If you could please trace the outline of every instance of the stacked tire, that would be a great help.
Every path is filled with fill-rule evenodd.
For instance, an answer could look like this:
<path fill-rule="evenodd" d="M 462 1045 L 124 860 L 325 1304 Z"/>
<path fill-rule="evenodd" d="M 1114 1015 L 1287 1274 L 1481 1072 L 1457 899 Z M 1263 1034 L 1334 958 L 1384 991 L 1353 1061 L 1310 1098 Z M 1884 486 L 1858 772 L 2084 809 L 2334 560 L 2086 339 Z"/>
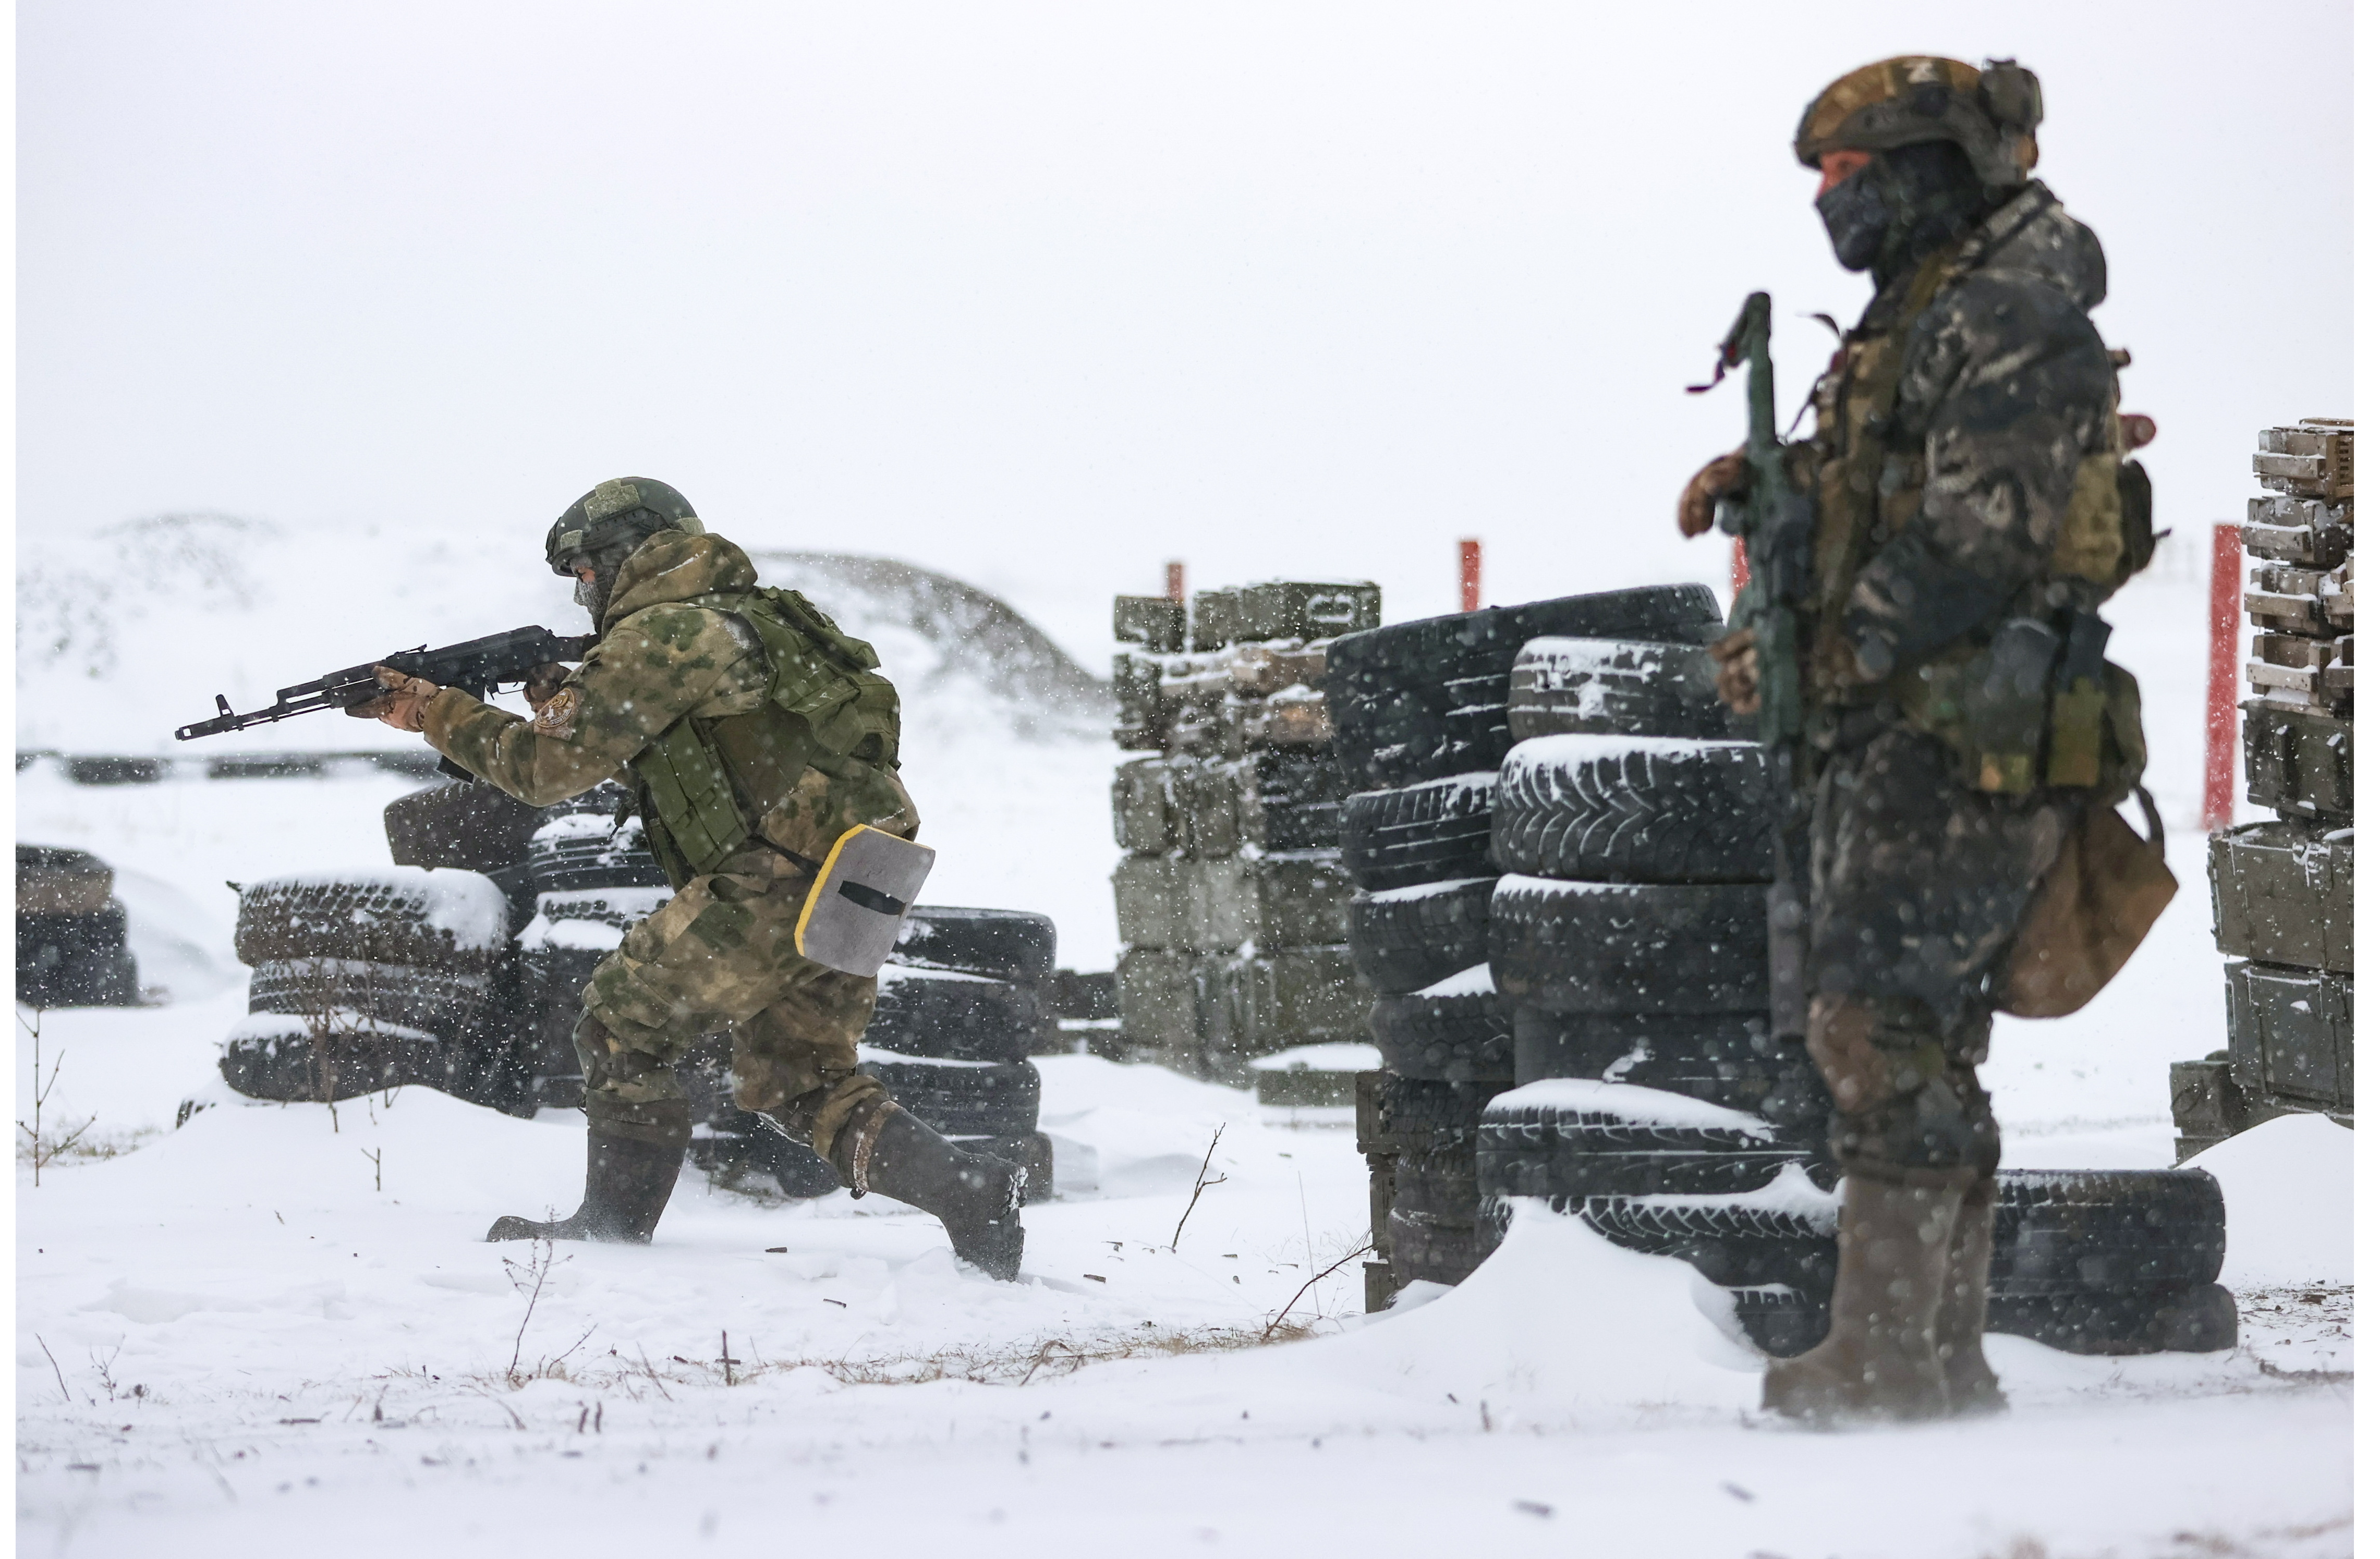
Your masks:
<path fill-rule="evenodd" d="M 2256 631 L 2245 674 L 2254 695 L 2243 704 L 2248 798 L 2280 814 L 2278 820 L 2230 828 L 2210 840 L 2208 864 L 2217 949 L 2227 956 L 2228 1048 L 2203 1060 L 2174 1064 L 2171 1076 L 2178 1161 L 2280 1113 L 2320 1111 L 2351 1124 L 2353 1112 L 2353 532 L 2352 426 L 2339 420 L 2312 419 L 2262 432 L 2254 469 L 2270 494 L 2252 501 L 2240 538 L 2254 564 L 2242 601 Z"/>
<path fill-rule="evenodd" d="M 487 876 L 470 871 L 396 866 L 363 871 L 288 876 L 242 886 L 234 949 L 250 969 L 249 1014 L 225 1039 L 220 1062 L 223 1077 L 237 1093 L 264 1100 L 331 1102 L 409 1084 L 428 1084 L 468 1096 L 479 1078 L 474 1039 L 491 995 L 492 975 L 509 946 L 509 912 L 504 893 Z"/>
<path fill-rule="evenodd" d="M 1125 852 L 1112 877 L 1122 942 L 1115 991 L 1123 1054 L 1238 1088 L 1251 1085 L 1253 1059 L 1311 1045 L 1362 1039 L 1365 999 L 1347 948 L 1348 884 L 1338 852 L 1343 781 L 1318 685 L 1330 645 L 1378 622 L 1378 588 L 1368 584 L 1280 582 L 1197 593 L 1194 611 L 1169 598 L 1125 597 L 1116 598 L 1118 743 L 1149 755 L 1122 764 L 1112 791 L 1115 840 Z"/>
<path fill-rule="evenodd" d="M 1609 592 L 1399 624 L 1343 638 L 1331 647 L 1325 680 L 1342 764 L 1355 789 L 1342 809 L 1342 859 L 1359 890 L 1348 912 L 1353 961 L 1373 996 L 1367 1021 L 1385 1070 L 1358 1092 L 1358 1137 L 1372 1169 L 1374 1263 L 1367 1268 L 1367 1308 L 1378 1309 L 1409 1282 L 1459 1283 L 1482 1255 L 1475 1134 L 1482 1108 L 1514 1078 L 1513 1021 L 1491 965 L 1491 909 L 1499 878 L 1490 850 L 1500 793 L 1498 766 L 1514 741 L 1513 659 L 1532 638 L 1553 632 L 1622 634 L 1698 654 L 1718 625 L 1709 591 L 1690 586 Z"/>
<path fill-rule="evenodd" d="M 920 1120 L 971 1152 L 988 1153 L 1026 1166 L 1027 1199 L 1045 1200 L 1052 1190 L 1054 1147 L 1038 1125 L 1041 1079 L 1030 1057 L 1056 1049 L 1057 1021 L 1046 998 L 1055 970 L 1056 926 L 1046 915 L 998 909 L 918 905 L 910 910 L 894 953 L 880 976 L 876 1013 L 862 1041 L 861 1070 L 878 1076 L 899 1102 Z"/>
<path fill-rule="evenodd" d="M 99 857 L 79 850 L 19 844 L 17 848 L 17 999 L 32 1008 L 136 1005 L 140 999 L 138 967 L 127 943 L 128 919 L 125 906 L 114 897 L 114 870 Z"/>

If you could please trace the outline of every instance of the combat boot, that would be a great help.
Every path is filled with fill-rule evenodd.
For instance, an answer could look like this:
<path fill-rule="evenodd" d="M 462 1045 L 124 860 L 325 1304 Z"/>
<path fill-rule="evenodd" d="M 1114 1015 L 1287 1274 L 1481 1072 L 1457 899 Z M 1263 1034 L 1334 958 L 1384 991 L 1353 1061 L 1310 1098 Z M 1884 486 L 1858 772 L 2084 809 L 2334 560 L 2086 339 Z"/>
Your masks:
<path fill-rule="evenodd" d="M 872 1108 L 864 1108 L 839 1130 L 831 1160 L 856 1197 L 875 1190 L 935 1215 L 943 1223 L 955 1255 L 998 1280 L 1014 1280 L 1020 1268 L 1024 1236 L 1020 1215 L 1026 1169 L 1002 1158 L 963 1152 L 887 1097 Z"/>
<path fill-rule="evenodd" d="M 1994 1231 L 1995 1182 L 1987 1177 L 1970 1189 L 1960 1203 L 1950 1239 L 1943 1298 L 1936 1322 L 1937 1343 L 1945 1375 L 1950 1412 L 1956 1416 L 1984 1416 L 2007 1410 L 2008 1403 L 1985 1356 L 1982 1342 L 1987 1316 L 1987 1287 Z"/>
<path fill-rule="evenodd" d="M 672 1195 L 691 1134 L 691 1107 L 684 1099 L 632 1106 L 632 1113 L 616 1119 L 599 1106 L 589 1106 L 585 1189 L 580 1207 L 567 1218 L 545 1223 L 510 1215 L 499 1218 L 486 1236 L 490 1242 L 527 1239 L 579 1239 L 647 1244 Z"/>
<path fill-rule="evenodd" d="M 1846 1174 L 1839 1219 L 1839 1263 L 1828 1336 L 1809 1353 L 1770 1365 L 1764 1384 L 1764 1408 L 1822 1424 L 1858 1420 L 1914 1421 L 1945 1417 L 1950 1405 L 1934 1323 L 1944 1296 L 1952 1234 L 1964 1185 L 1949 1189 L 1899 1186 Z"/>

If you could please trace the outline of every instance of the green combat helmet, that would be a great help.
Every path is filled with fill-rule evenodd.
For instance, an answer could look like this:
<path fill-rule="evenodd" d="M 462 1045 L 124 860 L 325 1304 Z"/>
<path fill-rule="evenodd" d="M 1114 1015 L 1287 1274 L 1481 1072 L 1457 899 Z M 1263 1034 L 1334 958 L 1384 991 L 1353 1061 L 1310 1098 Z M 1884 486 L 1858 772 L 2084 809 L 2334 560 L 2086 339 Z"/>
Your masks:
<path fill-rule="evenodd" d="M 551 527 L 545 546 L 549 563 L 556 574 L 572 574 L 574 559 L 600 553 L 624 540 L 639 539 L 659 530 L 674 528 L 690 534 L 702 535 L 704 528 L 687 501 L 672 486 L 653 479 L 631 477 L 604 481 L 574 502 Z"/>
<path fill-rule="evenodd" d="M 2011 60 L 1992 60 L 1982 70 L 1959 60 L 1932 56 L 1900 56 L 1859 67 L 1828 85 L 1806 108 L 1795 136 L 1795 153 L 1803 163 L 1815 169 L 1825 154 L 1840 151 L 1886 151 L 1926 141 L 1949 140 L 1961 147 L 1985 186 L 2010 190 L 2025 183 L 2038 157 L 2034 133 L 2044 115 L 2039 79 Z"/>

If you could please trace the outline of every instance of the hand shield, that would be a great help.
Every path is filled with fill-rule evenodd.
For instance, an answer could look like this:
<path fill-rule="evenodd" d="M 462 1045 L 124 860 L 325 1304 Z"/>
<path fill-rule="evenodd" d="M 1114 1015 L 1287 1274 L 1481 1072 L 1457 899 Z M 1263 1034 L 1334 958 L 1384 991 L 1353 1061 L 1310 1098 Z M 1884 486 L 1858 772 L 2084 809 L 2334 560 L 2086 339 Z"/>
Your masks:
<path fill-rule="evenodd" d="M 903 920 L 931 869 L 934 851 L 863 824 L 844 833 L 828 853 L 795 927 L 795 948 L 804 957 L 839 972 L 862 976 L 874 976 L 893 949 Z"/>

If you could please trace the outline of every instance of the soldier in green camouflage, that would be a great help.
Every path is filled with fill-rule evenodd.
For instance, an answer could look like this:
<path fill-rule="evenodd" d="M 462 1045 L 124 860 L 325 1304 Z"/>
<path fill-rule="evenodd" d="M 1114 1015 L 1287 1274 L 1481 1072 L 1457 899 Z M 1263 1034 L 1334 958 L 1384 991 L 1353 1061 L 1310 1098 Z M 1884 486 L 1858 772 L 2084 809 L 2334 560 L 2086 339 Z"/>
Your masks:
<path fill-rule="evenodd" d="M 357 710 L 423 735 L 443 755 L 527 804 L 547 806 L 616 778 L 632 786 L 652 847 L 676 893 L 596 967 L 574 1038 L 585 1071 L 589 1144 L 583 1205 L 559 1222 L 500 1218 L 488 1238 L 648 1240 L 670 1196 L 691 1131 L 691 1108 L 671 1066 L 699 1036 L 725 1026 L 732 1034 L 735 1100 L 825 1156 L 856 1197 L 873 1189 L 937 1215 L 960 1257 L 1000 1278 L 1014 1278 L 1022 1254 L 1021 1168 L 996 1158 L 962 1153 L 898 1106 L 877 1078 L 857 1070 L 856 1043 L 873 1013 L 876 981 L 813 963 L 796 949 L 795 925 L 824 859 L 841 836 L 861 824 L 913 840 L 920 821 L 899 776 L 899 702 L 868 645 L 848 636 L 796 592 L 762 589 L 744 551 L 705 529 L 681 494 L 662 482 L 632 477 L 604 483 L 570 506 L 548 535 L 548 563 L 573 577 L 601 636 L 578 669 L 551 668 L 528 688 L 535 717 L 525 720 L 455 690 L 383 671 L 390 693 Z"/>
<path fill-rule="evenodd" d="M 2098 240 L 2033 178 L 2039 83 L 2021 66 L 1911 55 L 1864 66 L 1830 84 L 1804 111 L 1795 151 L 1822 178 L 1816 206 L 1841 264 L 1874 277 L 1875 296 L 1813 393 L 1816 437 L 1787 448 L 1788 470 L 1815 510 L 1806 594 L 1795 603 L 1805 726 L 1793 776 L 1806 828 L 1807 1046 L 1833 1092 L 1832 1151 L 1844 1174 L 1830 1335 L 1815 1351 L 1770 1369 L 1767 1404 L 1799 1417 L 1922 1419 L 2005 1406 L 1982 1348 L 1999 1136 L 1978 1076 L 2019 925 L 2084 807 L 2128 794 L 2145 763 L 2132 680 L 2101 659 L 2107 630 L 2096 609 L 2147 557 L 2146 481 L 2123 455 L 2151 434 L 2146 419 L 2119 416 L 2116 367 L 2089 317 L 2107 291 Z M 1681 499 L 1680 528 L 1696 535 L 1744 478 L 1741 453 L 1706 465 Z M 1758 707 L 1760 675 L 1748 630 L 1715 645 L 1722 694 L 1741 711 Z"/>

